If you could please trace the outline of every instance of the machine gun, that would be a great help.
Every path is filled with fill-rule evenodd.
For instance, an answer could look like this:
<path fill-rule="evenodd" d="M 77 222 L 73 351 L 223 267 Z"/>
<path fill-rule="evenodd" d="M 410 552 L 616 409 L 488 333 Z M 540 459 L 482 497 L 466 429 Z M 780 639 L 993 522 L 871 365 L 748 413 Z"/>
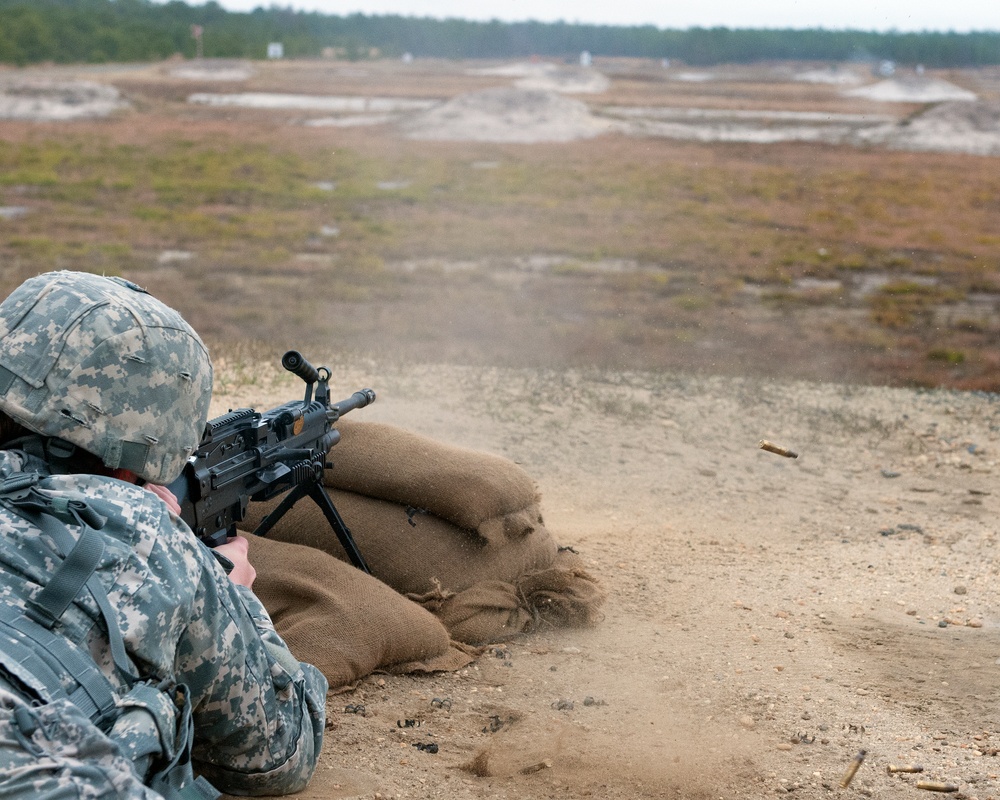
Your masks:
<path fill-rule="evenodd" d="M 308 495 L 319 505 L 353 565 L 366 572 L 370 572 L 351 534 L 321 482 L 330 448 L 341 438 L 334 425 L 342 415 L 376 401 L 373 389 L 362 389 L 343 401 L 331 403 L 328 383 L 331 373 L 327 367 L 315 368 L 295 350 L 284 353 L 281 366 L 301 378 L 307 385 L 304 400 L 288 402 L 262 414 L 250 408 L 237 409 L 208 421 L 201 444 L 188 461 L 181 476 L 168 488 L 178 497 L 182 518 L 200 539 L 211 547 L 224 543 L 228 537 L 236 534 L 236 524 L 245 518 L 249 501 L 265 501 L 287 492 L 281 503 L 262 520 L 253 533 L 263 537 L 297 501 Z"/>

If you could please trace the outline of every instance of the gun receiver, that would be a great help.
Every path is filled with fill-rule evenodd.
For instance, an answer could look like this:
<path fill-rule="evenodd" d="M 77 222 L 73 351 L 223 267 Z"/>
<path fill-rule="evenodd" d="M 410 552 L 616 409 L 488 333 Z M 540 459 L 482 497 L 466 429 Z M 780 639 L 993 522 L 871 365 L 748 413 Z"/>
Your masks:
<path fill-rule="evenodd" d="M 282 356 L 282 366 L 306 382 L 305 400 L 289 402 L 262 413 L 249 408 L 236 409 L 209 421 L 199 447 L 189 459 L 181 476 L 169 487 L 179 500 L 182 518 L 202 541 L 214 548 L 236 533 L 236 524 L 245 518 L 249 502 L 267 500 L 288 492 L 276 508 L 261 521 L 253 534 L 264 536 L 297 501 L 308 495 L 319 505 L 354 566 L 370 572 L 349 531 L 321 482 L 329 451 L 341 438 L 334 425 L 342 415 L 376 401 L 375 391 L 365 388 L 338 402 L 331 404 L 329 389 L 330 370 L 325 367 L 316 368 L 293 349 Z"/>

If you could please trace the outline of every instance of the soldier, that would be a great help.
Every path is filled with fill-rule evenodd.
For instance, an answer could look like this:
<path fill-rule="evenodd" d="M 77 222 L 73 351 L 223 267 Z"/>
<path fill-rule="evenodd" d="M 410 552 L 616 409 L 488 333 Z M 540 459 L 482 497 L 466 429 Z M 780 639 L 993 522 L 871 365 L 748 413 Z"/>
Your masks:
<path fill-rule="evenodd" d="M 287 794 L 303 789 L 311 776 L 322 745 L 327 683 L 318 670 L 293 658 L 249 586 L 254 574 L 246 559 L 246 540 L 236 540 L 209 551 L 177 516 L 176 499 L 162 486 L 174 480 L 202 437 L 211 397 L 212 367 L 203 343 L 182 317 L 127 280 L 56 271 L 27 280 L 0 305 L 0 785 L 2 797 L 212 798 L 221 790 L 239 794 Z"/>

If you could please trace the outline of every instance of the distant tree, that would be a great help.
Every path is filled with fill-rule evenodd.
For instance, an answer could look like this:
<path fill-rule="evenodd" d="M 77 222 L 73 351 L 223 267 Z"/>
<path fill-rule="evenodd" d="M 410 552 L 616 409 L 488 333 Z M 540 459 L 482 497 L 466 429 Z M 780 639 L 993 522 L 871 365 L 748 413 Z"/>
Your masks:
<path fill-rule="evenodd" d="M 528 22 L 511 23 L 354 14 L 339 16 L 297 11 L 274 4 L 245 13 L 228 12 L 214 0 L 197 6 L 177 0 L 159 4 L 148 0 L 0 0 L 0 63 L 133 61 L 163 58 L 177 52 L 193 57 L 196 45 L 190 34 L 191 24 L 203 25 L 205 57 L 263 57 L 269 42 L 280 41 L 290 57 L 315 57 L 332 47 L 352 58 L 366 58 L 373 49 L 392 57 L 407 52 L 420 56 L 447 58 L 512 58 L 538 55 L 576 60 L 584 49 L 595 55 L 677 59 L 693 65 L 788 59 L 831 61 L 849 60 L 864 52 L 868 57 L 936 67 L 955 67 L 1000 64 L 1000 32 L 889 32 L 707 28 L 659 29 L 653 26 L 621 26 Z"/>

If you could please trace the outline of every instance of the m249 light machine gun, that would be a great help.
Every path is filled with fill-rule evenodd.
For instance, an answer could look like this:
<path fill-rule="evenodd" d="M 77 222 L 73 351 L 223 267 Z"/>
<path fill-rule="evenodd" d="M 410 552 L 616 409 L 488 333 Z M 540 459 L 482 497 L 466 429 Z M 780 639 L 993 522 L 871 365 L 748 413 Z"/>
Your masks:
<path fill-rule="evenodd" d="M 350 532 L 325 489 L 322 480 L 329 450 L 341 437 L 334 425 L 342 415 L 376 401 L 375 391 L 365 388 L 342 401 L 331 404 L 329 386 L 330 370 L 326 367 L 315 368 L 296 351 L 287 351 L 281 359 L 282 367 L 300 377 L 307 385 L 304 400 L 288 402 L 262 414 L 250 408 L 236 409 L 209 421 L 199 447 L 186 464 L 183 473 L 169 488 L 179 498 L 181 517 L 202 541 L 214 548 L 236 534 L 236 524 L 245 518 L 250 501 L 265 501 L 288 492 L 276 508 L 263 519 L 253 533 L 264 537 L 288 510 L 306 495 L 318 504 L 354 566 L 370 572 Z"/>

